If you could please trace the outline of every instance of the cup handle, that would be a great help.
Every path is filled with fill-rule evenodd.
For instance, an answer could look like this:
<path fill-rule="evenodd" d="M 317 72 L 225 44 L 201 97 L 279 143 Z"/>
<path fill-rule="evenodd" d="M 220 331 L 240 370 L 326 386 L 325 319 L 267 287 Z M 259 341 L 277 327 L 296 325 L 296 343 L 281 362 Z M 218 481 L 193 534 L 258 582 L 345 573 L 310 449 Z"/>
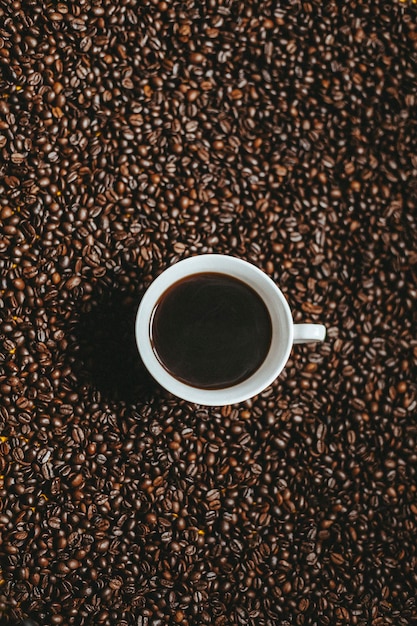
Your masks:
<path fill-rule="evenodd" d="M 319 342 L 324 341 L 326 334 L 326 329 L 324 325 L 320 324 L 294 324 L 294 338 L 293 343 L 296 344 L 314 342 Z"/>

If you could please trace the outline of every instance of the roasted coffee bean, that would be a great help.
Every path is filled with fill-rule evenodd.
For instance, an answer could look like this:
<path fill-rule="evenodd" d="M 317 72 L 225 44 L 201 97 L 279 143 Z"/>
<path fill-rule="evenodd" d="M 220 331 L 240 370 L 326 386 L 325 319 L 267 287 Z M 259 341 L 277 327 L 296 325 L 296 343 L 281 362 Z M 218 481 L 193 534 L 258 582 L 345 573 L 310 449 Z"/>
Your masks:
<path fill-rule="evenodd" d="M 0 146 L 2 167 L 0 181 L 0 611 L 2 624 L 122 625 L 193 624 L 411 624 L 416 622 L 416 469 L 417 345 L 415 336 L 416 266 L 416 3 L 256 3 L 155 1 L 152 11 L 138 10 L 138 2 L 109 2 L 51 3 L 1 2 Z M 149 378 L 138 358 L 133 332 L 136 310 L 144 291 L 161 271 L 185 257 L 204 253 L 230 254 L 253 262 L 279 284 L 290 302 L 295 322 L 324 322 L 329 330 L 325 343 L 295 346 L 281 375 L 261 394 L 240 406 L 202 407 L 172 397 Z"/>

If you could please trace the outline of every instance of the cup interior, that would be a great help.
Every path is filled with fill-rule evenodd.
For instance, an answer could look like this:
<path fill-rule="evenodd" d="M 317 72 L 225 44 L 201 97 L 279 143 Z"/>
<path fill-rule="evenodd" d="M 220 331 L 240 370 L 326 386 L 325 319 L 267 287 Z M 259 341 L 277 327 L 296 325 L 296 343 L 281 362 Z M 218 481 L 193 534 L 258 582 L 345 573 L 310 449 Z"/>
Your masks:
<path fill-rule="evenodd" d="M 282 370 L 289 356 L 293 341 L 293 322 L 289 307 L 282 293 L 274 282 L 263 272 L 255 266 L 238 258 L 224 255 L 208 254 L 185 259 L 168 268 L 154 280 L 146 292 L 140 304 L 136 319 L 136 339 L 139 352 L 145 365 L 156 381 L 173 394 L 188 401 L 213 406 L 238 403 L 256 395 L 272 383 Z M 156 305 L 164 292 L 176 282 L 190 275 L 205 272 L 216 272 L 235 277 L 253 288 L 263 300 L 270 314 L 272 326 L 271 344 L 267 356 L 261 365 L 250 377 L 235 385 L 222 389 L 202 389 L 188 385 L 176 379 L 162 365 L 154 353 L 150 339 L 152 315 Z"/>

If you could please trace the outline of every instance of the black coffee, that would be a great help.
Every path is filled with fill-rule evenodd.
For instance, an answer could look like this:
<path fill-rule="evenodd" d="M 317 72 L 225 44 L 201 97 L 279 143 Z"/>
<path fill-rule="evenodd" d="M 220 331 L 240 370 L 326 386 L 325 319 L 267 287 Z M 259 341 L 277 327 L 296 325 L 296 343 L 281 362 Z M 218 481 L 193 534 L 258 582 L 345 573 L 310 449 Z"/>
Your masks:
<path fill-rule="evenodd" d="M 154 309 L 151 326 L 151 340 L 155 354 L 166 370 L 178 380 L 196 387 L 206 389 L 222 389 L 243 381 L 256 371 L 265 359 L 271 343 L 272 327 L 269 313 L 263 301 L 254 290 L 239 280 L 221 273 L 198 273 L 174 283 L 162 296 Z"/>

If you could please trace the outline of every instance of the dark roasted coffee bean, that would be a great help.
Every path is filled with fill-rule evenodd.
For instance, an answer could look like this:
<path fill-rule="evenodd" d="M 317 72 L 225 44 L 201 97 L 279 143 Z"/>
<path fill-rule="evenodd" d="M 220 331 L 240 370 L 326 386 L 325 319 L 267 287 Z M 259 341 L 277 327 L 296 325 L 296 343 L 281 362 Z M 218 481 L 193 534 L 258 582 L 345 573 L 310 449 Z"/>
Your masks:
<path fill-rule="evenodd" d="M 43 624 L 94 625 L 291 624 L 416 624 L 416 469 L 417 347 L 415 334 L 416 268 L 416 2 L 354 3 L 234 3 L 226 0 L 154 2 L 151 10 L 137 10 L 136 1 L 29 3 L 1 2 L 0 53 L 0 223 L 0 605 L 1 623 L 34 626 Z M 202 407 L 174 399 L 149 378 L 139 361 L 133 337 L 135 314 L 142 294 L 160 272 L 182 258 L 203 253 L 227 253 L 253 262 L 275 280 L 287 295 L 296 322 L 324 322 L 329 336 L 322 345 L 295 346 L 280 378 L 258 396 L 240 406 Z"/>

